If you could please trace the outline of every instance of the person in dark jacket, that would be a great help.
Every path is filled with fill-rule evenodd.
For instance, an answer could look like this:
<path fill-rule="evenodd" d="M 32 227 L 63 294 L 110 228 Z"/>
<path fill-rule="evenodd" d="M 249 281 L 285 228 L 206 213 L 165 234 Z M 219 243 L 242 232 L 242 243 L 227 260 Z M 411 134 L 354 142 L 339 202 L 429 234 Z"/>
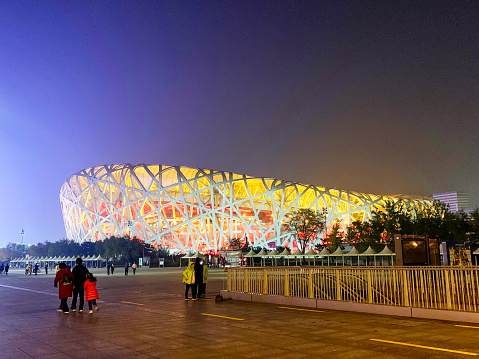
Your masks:
<path fill-rule="evenodd" d="M 73 289 L 73 296 L 71 308 L 72 312 L 76 312 L 77 296 L 79 296 L 79 312 L 83 312 L 84 302 L 84 285 L 86 277 L 87 272 L 88 272 L 87 268 L 82 265 L 82 259 L 77 257 L 76 262 L 77 265 L 73 268 L 72 272 L 74 276 L 75 281 L 75 285 Z"/>
<path fill-rule="evenodd" d="M 197 289 L 196 291 L 197 293 L 197 299 L 201 298 L 201 291 L 203 283 L 203 266 L 201 258 L 197 257 L 195 261 L 194 269 L 195 273 L 195 284 L 194 284 Z"/>
<path fill-rule="evenodd" d="M 2 275 L 4 270 L 4 266 L 2 261 L 0 264 L 0 275 Z"/>
<path fill-rule="evenodd" d="M 203 282 L 200 287 L 199 289 L 200 295 L 206 296 L 206 286 L 208 275 L 208 266 L 206 262 L 204 263 L 203 264 Z"/>
<path fill-rule="evenodd" d="M 67 301 L 68 297 L 71 297 L 74 284 L 74 276 L 68 268 L 66 264 L 62 262 L 63 263 L 59 263 L 59 270 L 56 274 L 54 281 L 54 287 L 59 287 L 59 298 L 61 301 L 60 308 L 57 310 L 62 311 L 66 314 L 68 314 L 69 310 Z"/>
<path fill-rule="evenodd" d="M 125 275 L 128 275 L 129 268 L 129 264 L 127 261 L 125 264 Z"/>
<path fill-rule="evenodd" d="M 115 267 L 113 263 L 111 263 L 111 274 L 113 275 Z"/>
<path fill-rule="evenodd" d="M 5 274 L 8 275 L 9 268 L 9 264 L 8 263 L 5 265 L 5 269 L 3 270 L 5 270 Z"/>

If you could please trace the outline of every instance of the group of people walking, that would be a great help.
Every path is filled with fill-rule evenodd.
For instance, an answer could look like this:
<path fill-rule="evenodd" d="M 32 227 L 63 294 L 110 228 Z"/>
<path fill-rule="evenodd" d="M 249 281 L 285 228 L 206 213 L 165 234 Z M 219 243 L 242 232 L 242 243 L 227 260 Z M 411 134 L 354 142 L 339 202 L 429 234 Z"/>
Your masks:
<path fill-rule="evenodd" d="M 29 264 L 28 263 L 25 267 L 25 275 L 30 275 L 33 273 L 36 275 L 40 272 L 39 265 L 37 262 L 35 265 Z M 45 264 L 45 273 L 48 274 L 48 264 Z"/>
<path fill-rule="evenodd" d="M 9 267 L 10 267 L 8 263 L 4 265 L 2 261 L 0 264 L 0 275 L 4 274 L 7 275 L 8 275 Z"/>
<path fill-rule="evenodd" d="M 82 263 L 82 258 L 76 258 L 76 265 L 71 271 L 64 262 L 59 263 L 56 268 L 57 272 L 54 281 L 54 287 L 58 287 L 59 291 L 60 306 L 57 311 L 67 314 L 71 311 L 75 312 L 77 308 L 77 301 L 79 313 L 83 312 L 85 299 L 88 303 L 89 313 L 93 314 L 93 309 L 98 310 L 98 306 L 96 301 L 98 298 L 98 292 L 96 288 L 97 280 Z M 208 277 L 208 267 L 204 262 L 202 258 L 196 258 L 195 261 L 189 262 L 188 266 L 183 272 L 183 283 L 185 283 L 185 300 L 189 300 L 189 292 L 191 291 L 192 300 L 196 300 L 206 296 L 206 285 Z M 24 274 L 38 273 L 38 264 L 35 265 L 34 270 L 32 265 L 28 264 Z M 9 264 L 4 265 L 0 262 L 0 276 L 3 272 L 8 275 L 9 268 Z M 108 275 L 114 273 L 114 267 L 113 263 L 108 263 L 107 270 Z M 131 265 L 134 275 L 137 268 L 136 262 Z M 129 264 L 125 263 L 125 275 L 128 275 Z M 71 307 L 68 306 L 68 298 L 73 296 Z M 48 274 L 48 264 L 44 266 L 46 274 Z"/>
<path fill-rule="evenodd" d="M 113 275 L 114 273 L 115 267 L 113 263 L 108 263 L 107 268 L 107 275 Z M 129 262 L 126 262 L 125 265 L 125 275 L 128 275 L 130 266 Z M 137 265 L 138 264 L 134 263 L 131 265 L 132 271 L 133 269 L 133 274 L 136 274 Z"/>
<path fill-rule="evenodd" d="M 128 275 L 129 269 L 130 266 L 128 262 L 126 262 L 125 265 L 125 275 Z M 131 266 L 134 275 L 136 274 L 136 270 L 137 266 L 136 263 L 133 263 Z"/>
<path fill-rule="evenodd" d="M 83 312 L 85 298 L 88 301 L 89 313 L 93 314 L 93 309 L 98 310 L 96 299 L 98 299 L 98 292 L 96 288 L 97 280 L 82 264 L 82 258 L 76 258 L 76 265 L 71 272 L 64 262 L 58 264 L 59 269 L 56 274 L 54 281 L 54 286 L 59 288 L 59 298 L 61 301 L 58 311 L 68 314 L 69 313 L 69 309 L 67 301 L 69 297 L 73 297 L 70 309 L 74 312 L 76 311 L 77 301 L 79 297 L 79 313 Z"/>
<path fill-rule="evenodd" d="M 196 300 L 201 298 L 205 296 L 206 292 L 206 286 L 208 274 L 208 267 L 201 258 L 197 258 L 194 262 L 189 262 L 188 266 L 183 272 L 183 282 L 186 286 L 185 291 L 185 300 L 189 300 L 189 293 L 191 289 L 192 300 Z"/>
<path fill-rule="evenodd" d="M 32 264 L 27 264 L 25 268 L 25 275 L 31 275 L 32 273 L 32 272 L 36 275 L 37 275 L 39 268 L 38 263 L 33 266 Z"/>

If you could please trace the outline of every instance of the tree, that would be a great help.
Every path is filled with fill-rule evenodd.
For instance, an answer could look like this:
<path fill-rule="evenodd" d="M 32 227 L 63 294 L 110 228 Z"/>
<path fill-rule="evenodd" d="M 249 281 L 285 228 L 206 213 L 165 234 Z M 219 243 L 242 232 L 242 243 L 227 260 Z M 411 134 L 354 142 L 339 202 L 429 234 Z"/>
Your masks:
<path fill-rule="evenodd" d="M 81 255 L 86 257 L 87 256 L 93 256 L 95 253 L 95 247 L 96 247 L 94 242 L 93 242 L 86 241 L 81 244 Z"/>
<path fill-rule="evenodd" d="M 109 261 L 118 261 L 123 263 L 128 262 L 135 262 L 141 257 L 143 253 L 143 249 L 145 245 L 142 240 L 136 237 L 131 238 L 127 235 L 122 237 L 118 237 L 112 236 L 102 241 L 95 244 L 95 249 L 98 253 L 102 255 Z"/>
<path fill-rule="evenodd" d="M 46 248 L 47 256 L 77 256 L 82 254 L 82 248 L 80 244 L 72 240 L 62 239 L 57 242 L 45 242 Z"/>
<path fill-rule="evenodd" d="M 283 226 L 286 231 L 290 232 L 295 236 L 299 249 L 304 252 L 306 245 L 314 240 L 318 234 L 322 232 L 325 226 L 325 214 L 311 209 L 300 209 L 287 216 L 288 220 Z"/>
<path fill-rule="evenodd" d="M 444 218 L 448 210 L 445 204 L 437 200 L 434 200 L 431 206 L 429 206 L 422 210 L 417 212 L 415 222 L 415 234 L 426 235 L 432 238 L 439 238 L 444 237 Z"/>
<path fill-rule="evenodd" d="M 237 238 L 231 238 L 229 239 L 228 240 L 228 246 L 229 250 L 239 250 L 240 248 L 241 243 L 241 239 Z"/>
<path fill-rule="evenodd" d="M 14 252 L 18 252 L 22 254 L 20 255 L 24 255 L 27 254 L 28 245 L 24 244 L 14 243 L 8 243 L 6 247 L 6 249 L 10 250 Z"/>
<path fill-rule="evenodd" d="M 475 249 L 479 247 L 479 209 L 476 208 L 470 215 L 470 237 L 469 237 L 473 247 L 473 249 Z"/>
<path fill-rule="evenodd" d="M 338 249 L 336 248 L 340 247 L 340 246 L 342 239 L 341 235 L 339 232 L 340 227 L 339 223 L 334 223 L 334 224 L 330 233 L 329 232 L 326 239 L 329 245 L 329 251 L 332 253 Z"/>
<path fill-rule="evenodd" d="M 22 257 L 25 255 L 26 251 L 26 245 L 22 245 L 14 243 L 8 243 L 6 247 L 0 249 L 0 261 L 9 261 L 15 258 Z"/>
<path fill-rule="evenodd" d="M 385 206 L 385 210 L 383 211 L 376 210 L 373 213 L 370 225 L 371 229 L 371 233 L 372 237 L 383 241 L 383 243 L 387 244 L 391 243 L 394 239 L 394 233 L 400 233 L 400 219 L 402 212 L 404 208 L 404 202 L 400 201 L 395 203 L 392 201 L 386 201 Z"/>
<path fill-rule="evenodd" d="M 34 257 L 40 257 L 47 256 L 48 254 L 48 249 L 51 243 L 47 242 L 43 243 L 38 243 L 37 245 L 33 245 L 28 248 L 28 254 Z"/>
<path fill-rule="evenodd" d="M 354 245 L 358 251 L 362 252 L 370 246 L 375 250 L 383 249 L 384 244 L 381 245 L 381 236 L 384 236 L 386 234 L 381 234 L 374 236 L 373 234 L 372 221 L 361 222 L 363 221 L 354 221 L 347 230 L 347 234 L 346 239 L 349 243 Z M 375 230 L 378 232 L 380 230 Z"/>

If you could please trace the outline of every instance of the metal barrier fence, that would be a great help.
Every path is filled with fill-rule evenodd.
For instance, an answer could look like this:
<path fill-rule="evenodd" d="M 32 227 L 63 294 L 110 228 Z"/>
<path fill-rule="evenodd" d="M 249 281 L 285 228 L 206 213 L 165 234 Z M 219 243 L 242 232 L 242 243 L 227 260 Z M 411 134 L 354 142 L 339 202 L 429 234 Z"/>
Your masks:
<path fill-rule="evenodd" d="M 479 268 L 473 267 L 468 268 L 446 267 L 386 267 L 376 268 L 340 267 L 284 267 L 264 268 L 227 268 L 227 290 L 235 292 L 297 297 L 326 300 L 331 300 L 430 309 L 437 309 L 473 312 L 479 312 L 478 300 L 479 296 Z"/>

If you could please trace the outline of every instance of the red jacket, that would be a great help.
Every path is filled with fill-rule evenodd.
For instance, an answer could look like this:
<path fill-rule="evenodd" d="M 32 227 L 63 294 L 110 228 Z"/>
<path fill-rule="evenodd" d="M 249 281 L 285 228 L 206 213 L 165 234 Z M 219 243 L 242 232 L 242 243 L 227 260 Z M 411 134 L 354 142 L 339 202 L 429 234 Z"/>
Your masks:
<path fill-rule="evenodd" d="M 97 282 L 92 282 L 88 279 L 87 279 L 84 284 L 85 294 L 85 300 L 87 301 L 95 299 L 98 299 L 98 293 L 96 287 Z"/>
<path fill-rule="evenodd" d="M 54 282 L 54 286 L 59 288 L 59 299 L 67 298 L 72 296 L 72 293 L 74 285 L 74 276 L 68 268 L 61 268 L 56 274 Z"/>

